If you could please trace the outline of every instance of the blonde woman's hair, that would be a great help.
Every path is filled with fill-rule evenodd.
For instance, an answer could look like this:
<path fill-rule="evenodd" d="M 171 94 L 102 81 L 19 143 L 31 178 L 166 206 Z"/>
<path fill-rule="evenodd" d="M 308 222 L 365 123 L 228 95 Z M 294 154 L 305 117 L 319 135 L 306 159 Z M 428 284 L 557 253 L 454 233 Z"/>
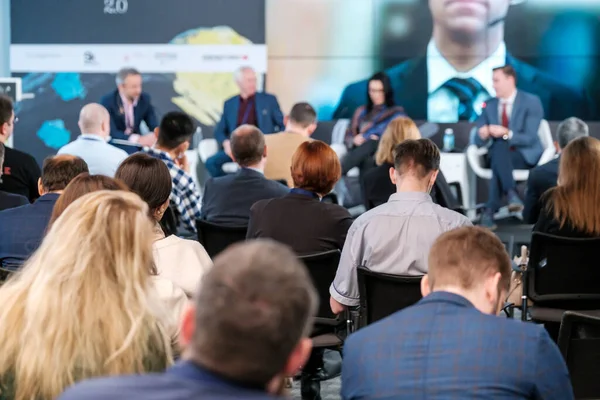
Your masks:
<path fill-rule="evenodd" d="M 391 121 L 388 125 L 381 138 L 375 157 L 376 163 L 377 165 L 390 164 L 394 164 L 394 157 L 393 152 L 396 146 L 405 140 L 411 139 L 416 140 L 421 138 L 421 135 L 416 125 L 413 120 L 407 117 L 398 117 Z"/>
<path fill-rule="evenodd" d="M 148 216 L 147 206 L 136 194 L 120 191 L 99 191 L 88 194 L 73 202 L 55 222 L 39 248 L 21 270 L 0 287 L 0 352 L 0 386 L 6 394 L 17 400 L 44 399 L 55 398 L 73 383 L 90 377 L 138 373 L 165 368 L 171 361 L 170 340 L 157 321 L 163 311 L 150 286 L 150 272 L 153 261 L 152 247 L 153 225 Z"/>
<path fill-rule="evenodd" d="M 546 210 L 553 213 L 554 218 L 559 222 L 562 229 L 568 222 L 572 228 L 590 235 L 600 236 L 600 209 L 598 205 L 600 201 L 600 141 L 592 137 L 581 137 L 571 141 L 561 153 L 559 171 L 558 186 L 545 193 L 544 198 L 548 197 L 550 201 L 546 201 Z"/>

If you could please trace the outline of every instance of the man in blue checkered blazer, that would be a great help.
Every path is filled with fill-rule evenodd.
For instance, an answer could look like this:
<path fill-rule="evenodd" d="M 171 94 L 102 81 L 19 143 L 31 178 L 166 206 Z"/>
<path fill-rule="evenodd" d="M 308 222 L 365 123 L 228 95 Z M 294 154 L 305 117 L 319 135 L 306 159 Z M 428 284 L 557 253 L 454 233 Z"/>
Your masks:
<path fill-rule="evenodd" d="M 495 316 L 500 310 L 510 282 L 510 260 L 501 242 L 489 231 L 479 227 L 464 227 L 442 234 L 434 244 L 429 255 L 429 274 L 423 278 L 421 288 L 424 298 L 416 304 L 351 335 L 345 344 L 342 378 L 342 399 L 551 399 L 568 400 L 574 398 L 566 366 L 558 349 L 541 326 Z"/>

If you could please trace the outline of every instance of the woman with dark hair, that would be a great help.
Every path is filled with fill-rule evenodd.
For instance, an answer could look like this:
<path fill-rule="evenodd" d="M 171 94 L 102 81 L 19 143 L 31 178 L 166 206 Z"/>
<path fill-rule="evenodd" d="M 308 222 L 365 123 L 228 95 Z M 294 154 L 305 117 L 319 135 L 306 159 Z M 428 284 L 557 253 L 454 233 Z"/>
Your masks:
<path fill-rule="evenodd" d="M 557 186 L 547 191 L 542 197 L 543 207 L 538 220 L 534 227 L 535 231 L 561 236 L 578 238 L 593 237 L 600 237 L 600 195 L 600 141 L 592 137 L 580 137 L 570 142 L 563 150 L 560 157 L 559 173 Z"/>
<path fill-rule="evenodd" d="M 170 280 L 184 290 L 188 296 L 192 295 L 198 286 L 201 279 L 212 266 L 212 261 L 200 243 L 196 241 L 183 239 L 173 235 L 166 237 L 159 224 L 169 205 L 172 186 L 172 179 L 168 168 L 165 163 L 158 159 L 143 153 L 136 153 L 124 160 L 117 170 L 115 177 L 127 184 L 131 191 L 140 196 L 148 205 L 151 219 L 155 222 L 154 237 L 154 259 L 159 275 Z"/>
<path fill-rule="evenodd" d="M 350 150 L 342 159 L 342 176 L 353 168 L 358 166 L 362 173 L 375 166 L 373 157 L 377 149 L 379 140 L 388 125 L 395 117 L 406 116 L 403 108 L 394 104 L 394 95 L 389 77 L 383 72 L 378 72 L 369 79 L 366 104 L 358 108 L 355 112 L 346 134 L 346 143 Z"/>

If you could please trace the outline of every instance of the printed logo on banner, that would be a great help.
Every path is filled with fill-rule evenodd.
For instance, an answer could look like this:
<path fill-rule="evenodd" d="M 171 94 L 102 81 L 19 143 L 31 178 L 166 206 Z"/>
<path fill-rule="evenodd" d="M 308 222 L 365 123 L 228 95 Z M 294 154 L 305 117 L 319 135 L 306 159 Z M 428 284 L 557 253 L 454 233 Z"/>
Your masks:
<path fill-rule="evenodd" d="M 97 65 L 96 57 L 94 53 L 90 51 L 85 51 L 83 55 L 85 65 Z"/>

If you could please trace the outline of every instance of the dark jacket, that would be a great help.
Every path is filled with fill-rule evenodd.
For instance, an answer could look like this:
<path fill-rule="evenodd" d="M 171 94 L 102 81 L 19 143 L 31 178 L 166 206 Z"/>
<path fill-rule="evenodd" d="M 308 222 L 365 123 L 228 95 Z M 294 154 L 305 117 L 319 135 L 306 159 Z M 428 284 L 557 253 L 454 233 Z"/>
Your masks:
<path fill-rule="evenodd" d="M 278 182 L 266 179 L 262 173 L 246 168 L 241 168 L 237 173 L 221 177 L 209 179 L 206 183 L 202 199 L 201 218 L 210 222 L 227 226 L 247 226 L 250 216 L 250 207 L 259 200 L 281 197 L 289 193 L 289 189 L 285 186 Z"/>
<path fill-rule="evenodd" d="M 0 182 L 0 190 L 7 192 L 21 195 L 28 198 L 30 203 L 39 198 L 38 181 L 41 175 L 41 170 L 34 157 L 29 154 L 5 146 L 5 156 L 3 166 L 3 173 Z"/>
<path fill-rule="evenodd" d="M 247 239 L 262 238 L 270 238 L 289 246 L 299 255 L 307 255 L 337 249 L 342 249 L 346 238 L 347 232 L 353 221 L 349 212 L 344 208 L 335 204 L 321 202 L 318 198 L 296 193 L 291 193 L 284 197 L 277 199 L 265 200 L 258 202 L 252 207 L 250 221 L 247 234 Z"/>
<path fill-rule="evenodd" d="M 551 120 L 561 120 L 574 116 L 584 119 L 595 119 L 595 112 L 594 105 L 583 90 L 570 87 L 551 76 L 536 68 L 507 54 L 506 63 L 513 66 L 518 77 L 517 84 L 518 89 L 534 94 L 540 98 L 544 109 L 544 115 Z M 395 103 L 403 107 L 407 115 L 416 120 L 424 120 L 435 121 L 435 116 L 427 116 L 428 86 L 428 76 L 426 56 L 419 56 L 401 63 L 385 71 L 389 77 L 394 91 Z M 344 90 L 333 118 L 351 118 L 355 110 L 366 102 L 368 79 L 349 84 Z"/>
<path fill-rule="evenodd" d="M 32 253 L 38 248 L 46 232 L 46 230 L 55 203 L 60 194 L 48 193 L 39 198 L 35 203 L 26 205 L 19 207 L 6 210 L 0 212 L 0 254 L 0 258 L 10 263 L 15 263 L 19 264 L 27 260 Z"/>
<path fill-rule="evenodd" d="M 361 177 L 363 190 L 363 198 L 366 209 L 369 210 L 387 202 L 390 196 L 397 192 L 396 187 L 391 181 L 389 174 L 389 169 L 393 168 L 393 164 L 387 163 L 376 167 L 368 171 Z M 459 212 L 461 207 L 453 194 L 441 171 L 440 171 L 432 189 L 431 194 L 432 200 L 439 205 Z"/>
<path fill-rule="evenodd" d="M 538 220 L 542 205 L 541 196 L 549 189 L 556 186 L 557 184 L 559 165 L 560 159 L 558 157 L 545 164 L 536 167 L 530 170 L 527 185 L 526 195 L 524 204 L 523 217 L 524 221 L 529 224 L 535 224 Z"/>
<path fill-rule="evenodd" d="M 276 97 L 270 93 L 259 92 L 255 94 L 255 103 L 257 127 L 264 133 L 267 134 L 285 130 L 285 126 L 283 120 L 283 115 Z M 222 115 L 214 130 L 214 136 L 220 145 L 229 138 L 231 134 L 238 126 L 238 112 L 240 104 L 240 96 L 236 95 L 225 101 Z"/>
<path fill-rule="evenodd" d="M 533 231 L 538 232 L 551 234 L 553 235 L 571 238 L 585 238 L 598 237 L 595 235 L 584 232 L 576 228 L 567 220 L 564 226 L 560 227 L 560 221 L 554 217 L 554 212 L 551 206 L 550 206 L 549 210 L 546 206 L 547 204 L 551 204 L 551 198 L 543 195 L 540 207 L 540 212 L 539 217 L 534 226 Z"/>
<path fill-rule="evenodd" d="M 161 374 L 138 375 L 102 378 L 83 382 L 74 386 L 57 399 L 62 400 L 102 400 L 106 399 L 117 400 L 143 399 L 148 400 L 186 400 L 190 399 L 203 400 L 278 400 L 278 397 L 268 395 L 264 390 L 248 387 L 215 375 L 189 362 L 181 362 Z"/>
<path fill-rule="evenodd" d="M 0 211 L 25 205 L 30 204 L 27 198 L 23 196 L 2 191 L 0 191 Z"/>
<path fill-rule="evenodd" d="M 110 115 L 110 120 L 111 130 L 110 135 L 112 139 L 128 140 L 128 135 L 125 134 L 126 126 L 125 115 L 122 101 L 118 89 L 115 89 L 114 91 L 102 97 L 100 102 L 108 111 Z M 158 122 L 154 108 L 151 103 L 151 99 L 148 94 L 142 93 L 139 98 L 137 104 L 134 108 L 134 118 L 133 133 L 140 134 L 140 124 L 144 120 L 149 129 L 153 130 L 158 126 Z"/>

